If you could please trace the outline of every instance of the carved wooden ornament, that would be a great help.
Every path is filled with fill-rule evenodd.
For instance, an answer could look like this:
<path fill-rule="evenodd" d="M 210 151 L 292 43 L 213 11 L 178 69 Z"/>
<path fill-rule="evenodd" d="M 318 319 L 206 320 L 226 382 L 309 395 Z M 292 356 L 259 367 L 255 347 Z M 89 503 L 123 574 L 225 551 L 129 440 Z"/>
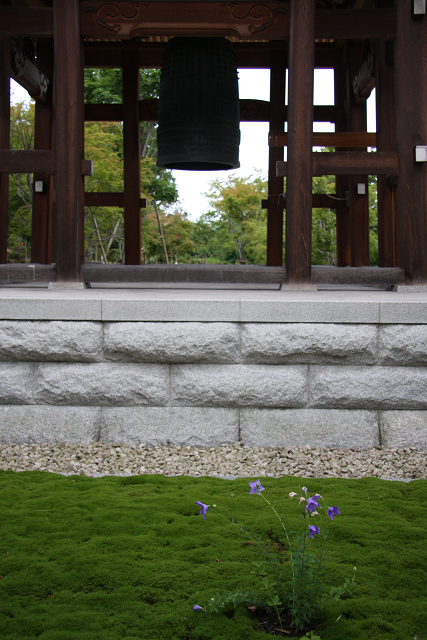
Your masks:
<path fill-rule="evenodd" d="M 258 39 L 281 40 L 289 35 L 289 2 L 230 2 L 226 3 L 144 2 L 106 2 L 87 0 L 80 4 L 80 28 L 82 36 L 88 38 L 123 38 L 146 37 L 158 35 L 181 35 L 233 36 L 242 39 Z"/>

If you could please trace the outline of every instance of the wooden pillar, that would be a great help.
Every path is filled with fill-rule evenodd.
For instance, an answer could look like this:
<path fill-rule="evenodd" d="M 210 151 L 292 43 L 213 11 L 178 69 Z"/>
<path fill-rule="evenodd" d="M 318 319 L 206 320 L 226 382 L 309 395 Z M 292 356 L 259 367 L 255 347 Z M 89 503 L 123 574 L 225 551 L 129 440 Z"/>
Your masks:
<path fill-rule="evenodd" d="M 10 38 L 0 38 L 0 149 L 6 149 L 10 148 L 10 59 L 11 55 L 10 50 Z M 5 264 L 7 261 L 7 243 L 8 221 L 9 173 L 0 173 L 0 263 Z"/>
<path fill-rule="evenodd" d="M 53 193 L 53 177 L 40 173 L 34 173 L 33 185 L 32 232 L 31 257 L 32 262 L 47 264 L 51 263 L 52 239 Z M 46 98 L 46 103 L 36 102 L 35 109 L 35 125 L 34 150 L 51 150 L 53 146 L 53 56 L 53 40 L 39 41 L 37 45 L 37 63 L 50 82 Z M 43 191 L 35 191 L 36 182 L 43 183 Z"/>
<path fill-rule="evenodd" d="M 399 264 L 405 271 L 406 282 L 410 284 L 427 283 L 427 162 L 414 162 L 414 148 L 418 145 L 427 145 L 427 16 L 423 15 L 413 19 L 411 12 L 411 0 L 400 0 L 396 3 L 397 15 L 397 35 L 395 43 L 395 85 L 396 107 L 396 138 L 400 169 L 397 190 L 399 249 Z"/>
<path fill-rule="evenodd" d="M 379 40 L 376 44 L 376 93 L 377 151 L 396 151 L 396 134 L 394 84 L 394 42 L 390 41 Z M 379 267 L 393 267 L 398 265 L 397 244 L 397 213 L 396 186 L 393 180 L 386 176 L 377 176 L 378 228 Z"/>
<path fill-rule="evenodd" d="M 81 168 L 81 162 L 83 158 L 83 144 L 82 135 L 84 116 L 84 105 L 82 101 L 81 89 L 83 70 L 82 47 L 79 29 L 79 0 L 54 0 L 53 8 L 54 16 L 55 98 L 55 221 L 57 281 L 79 281 L 82 256 L 81 247 L 82 241 L 81 234 L 83 211 L 83 203 L 82 194 L 84 186 Z"/>
<path fill-rule="evenodd" d="M 337 249 L 337 266 L 343 267 L 347 266 L 351 266 L 351 243 L 350 220 L 350 213 L 346 197 L 349 187 L 349 176 L 335 175 L 336 191 L 336 196 L 341 199 L 336 202 L 336 227 Z M 336 113 L 335 131 L 348 131 L 349 129 L 346 105 L 348 97 L 347 92 L 347 82 L 348 76 L 346 60 L 342 60 L 335 66 L 334 73 L 334 89 Z"/>
<path fill-rule="evenodd" d="M 289 72 L 288 143 L 288 170 L 287 185 L 285 257 L 288 283 L 309 283 L 311 276 L 312 193 L 313 106 L 314 55 L 315 51 L 315 8 L 316 4 L 314 0 L 291 0 L 290 9 Z"/>
<path fill-rule="evenodd" d="M 369 208 L 368 177 L 364 175 L 349 176 L 349 201 L 351 233 L 352 267 L 366 266 L 370 264 L 369 225 Z M 363 60 L 362 45 L 356 44 L 349 44 L 349 79 L 348 83 L 349 99 L 349 118 L 351 131 L 367 131 L 366 101 L 356 105 L 352 88 L 352 80 L 359 70 Z M 357 194 L 357 184 L 365 184 L 365 195 Z M 360 147 L 354 151 L 361 151 Z"/>
<path fill-rule="evenodd" d="M 124 49 L 122 58 L 123 70 L 123 137 L 124 159 L 124 221 L 125 243 L 125 263 L 131 265 L 141 264 L 141 226 L 140 203 L 141 192 L 140 175 L 140 129 L 138 108 L 139 94 L 139 77 L 138 54 L 137 50 Z"/>
<path fill-rule="evenodd" d="M 276 177 L 276 161 L 283 161 L 284 153 L 282 148 L 269 147 L 268 197 L 267 222 L 267 266 L 282 266 L 283 260 L 283 241 L 284 177 Z M 271 55 L 270 74 L 270 132 L 284 132 L 286 65 L 283 52 L 273 51 Z"/>

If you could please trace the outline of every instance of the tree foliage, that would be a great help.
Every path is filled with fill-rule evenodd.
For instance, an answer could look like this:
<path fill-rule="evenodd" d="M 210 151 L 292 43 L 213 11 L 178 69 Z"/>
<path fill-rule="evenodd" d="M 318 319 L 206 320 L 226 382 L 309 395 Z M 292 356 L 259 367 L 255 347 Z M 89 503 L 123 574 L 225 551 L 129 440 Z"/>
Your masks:
<path fill-rule="evenodd" d="M 157 146 L 150 137 L 155 129 L 151 132 L 141 126 L 142 145 L 141 174 L 141 197 L 147 198 L 147 208 L 141 211 L 142 262 L 164 262 L 165 258 L 159 230 L 158 210 L 169 262 L 266 264 L 267 211 L 261 208 L 261 201 L 267 197 L 267 182 L 261 172 L 244 178 L 229 172 L 212 182 L 207 194 L 210 207 L 196 222 L 190 221 L 185 212 L 176 208 L 178 193 L 172 173 L 156 167 Z M 85 157 L 94 160 L 94 175 L 85 178 L 85 192 L 123 192 L 123 123 L 88 122 L 85 126 Z M 124 232 L 123 209 L 115 207 L 85 207 L 85 261 L 120 262 L 124 260 Z M 29 261 L 31 253 L 31 215 L 33 186 L 31 174 L 10 174 L 8 252 L 8 261 Z M 312 264 L 336 264 L 336 217 L 334 208 L 313 209 L 312 228 Z M 113 69 L 91 70 L 85 72 L 86 100 L 92 102 L 121 103 L 121 71 Z M 29 150 L 33 148 L 35 107 L 33 102 L 11 105 L 11 149 Z M 369 209 L 371 264 L 378 265 L 378 233 L 376 177 L 369 176 Z M 160 72 L 148 70 L 141 73 L 141 98 L 157 96 Z M 313 177 L 313 193 L 335 194 L 335 176 Z"/>

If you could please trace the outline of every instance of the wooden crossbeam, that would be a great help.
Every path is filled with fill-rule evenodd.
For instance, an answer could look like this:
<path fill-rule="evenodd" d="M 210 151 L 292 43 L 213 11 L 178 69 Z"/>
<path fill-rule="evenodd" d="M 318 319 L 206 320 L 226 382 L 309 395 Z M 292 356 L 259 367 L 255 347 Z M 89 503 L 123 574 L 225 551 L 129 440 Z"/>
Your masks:
<path fill-rule="evenodd" d="M 313 146 L 331 147 L 340 148 L 357 148 L 376 147 L 376 134 L 364 132 L 313 132 Z M 288 135 L 285 131 L 278 133 L 269 133 L 269 147 L 282 147 L 287 146 Z"/>
<path fill-rule="evenodd" d="M 289 37 L 290 14 L 288 5 L 280 2 L 264 2 L 261 10 L 253 11 L 261 5 L 254 2 L 225 3 L 215 2 L 204 3 L 170 2 L 135 3 L 130 1 L 122 1 L 115 11 L 108 10 L 108 5 L 104 1 L 86 0 L 80 4 L 81 35 L 85 38 L 116 39 L 130 39 L 136 36 L 169 35 L 181 35 L 232 36 L 246 40 L 276 40 L 283 41 Z M 315 28 L 315 38 L 320 39 L 375 39 L 395 37 L 397 28 L 395 9 L 361 9 L 356 11 L 351 9 L 336 11 L 319 9 L 316 13 Z"/>
<path fill-rule="evenodd" d="M 54 151 L 48 150 L 26 150 L 24 151 L 0 149 L 0 173 L 43 173 L 49 175 L 55 175 L 55 155 Z M 93 175 L 93 163 L 89 160 L 81 160 L 81 175 L 88 176 Z"/>
<path fill-rule="evenodd" d="M 315 37 L 319 39 L 384 39 L 396 37 L 397 29 L 396 9 L 361 9 L 359 10 L 347 9 L 336 11 L 321 9 L 316 10 Z"/>
<path fill-rule="evenodd" d="M 129 266 L 118 264 L 107 264 L 85 263 L 82 267 L 81 280 L 85 282 L 143 282 L 208 283 L 281 284 L 286 282 L 286 267 L 271 267 L 251 265 L 146 265 Z M 366 285 L 389 286 L 404 283 L 404 273 L 399 267 L 391 268 L 365 267 L 360 268 L 312 265 L 312 280 L 314 284 Z M 56 264 L 0 264 L 0 283 L 39 282 L 51 282 L 56 280 Z"/>
<path fill-rule="evenodd" d="M 28 151 L 8 150 L 0 150 L 0 173 L 33 173 L 37 172 L 52 175 L 55 173 L 55 155 L 53 151 L 47 150 Z"/>
<path fill-rule="evenodd" d="M 20 37 L 53 37 L 53 11 L 51 8 L 39 7 L 32 7 L 0 6 L 0 34 L 5 36 Z"/>
<path fill-rule="evenodd" d="M 339 152 L 331 153 L 315 152 L 313 155 L 313 176 L 332 175 L 382 175 L 399 176 L 399 157 L 397 152 Z M 276 174 L 282 176 L 287 176 L 288 172 L 288 162 L 278 162 L 276 165 Z"/>
<path fill-rule="evenodd" d="M 264 2 L 265 12 L 251 13 L 255 2 L 240 3 L 234 6 L 220 3 L 193 3 L 179 2 L 141 3 L 136 12 L 134 2 L 120 2 L 120 11 L 110 15 L 102 8 L 107 3 L 88 0 L 80 4 L 81 35 L 85 38 L 132 38 L 135 34 L 142 35 L 232 35 L 246 39 L 260 39 L 283 40 L 289 36 L 289 13 L 285 5 L 277 2 Z M 397 28 L 396 13 L 395 9 L 362 9 L 356 11 L 352 9 L 336 11 L 317 9 L 315 33 L 317 39 L 377 39 L 395 37 Z M 53 37 L 53 9 L 45 7 L 15 7 L 0 6 L 0 34 L 5 36 L 28 37 Z"/>
<path fill-rule="evenodd" d="M 85 192 L 84 197 L 84 202 L 85 206 L 100 207 L 115 207 L 124 208 L 124 192 Z M 140 198 L 140 208 L 146 208 L 147 202 L 145 198 Z"/>
<path fill-rule="evenodd" d="M 337 205 L 336 194 L 329 194 L 331 195 L 323 194 L 316 194 L 318 193 L 312 195 L 312 208 L 320 208 L 335 209 Z M 264 198 L 261 202 L 262 209 L 268 209 L 268 200 Z M 284 199 L 284 209 L 286 209 L 286 199 Z"/>
<path fill-rule="evenodd" d="M 102 104 L 86 103 L 84 107 L 85 121 L 118 122 L 123 121 L 123 104 Z M 270 104 L 268 101 L 245 99 L 240 99 L 240 121 L 245 122 L 268 122 L 270 115 Z M 157 121 L 158 105 L 158 99 L 140 100 L 138 108 L 140 121 Z M 336 107 L 332 105 L 314 106 L 314 120 L 317 122 L 334 122 L 337 111 Z M 284 110 L 284 120 L 287 121 L 287 108 L 285 105 Z M 286 146 L 282 144 L 272 145 L 269 146 Z M 284 134 L 271 134 L 280 136 Z M 374 145 L 364 145 L 365 147 Z"/>
<path fill-rule="evenodd" d="M 85 66 L 89 68 L 119 68 L 122 63 L 122 48 L 132 48 L 137 52 L 139 67 L 144 68 L 160 68 L 162 64 L 162 57 L 166 47 L 166 43 L 152 42 L 144 43 L 142 48 L 140 43 L 127 40 L 117 42 L 105 41 L 84 41 Z M 270 69 L 271 55 L 283 56 L 287 59 L 288 50 L 286 41 L 271 41 L 269 42 L 233 42 L 233 49 L 236 55 L 238 68 L 259 69 Z M 316 43 L 315 62 L 316 68 L 334 68 L 341 49 L 337 49 L 334 43 Z"/>

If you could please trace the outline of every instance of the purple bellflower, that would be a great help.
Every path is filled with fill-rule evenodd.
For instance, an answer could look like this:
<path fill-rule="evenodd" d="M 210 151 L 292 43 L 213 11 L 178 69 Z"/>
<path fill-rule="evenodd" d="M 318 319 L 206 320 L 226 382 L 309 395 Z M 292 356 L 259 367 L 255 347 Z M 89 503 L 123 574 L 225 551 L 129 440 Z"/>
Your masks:
<path fill-rule="evenodd" d="M 316 510 L 317 508 L 321 508 L 317 502 L 318 500 L 321 496 L 317 494 L 311 498 L 308 498 L 305 510 L 305 514 L 308 511 L 312 512 Z"/>
<path fill-rule="evenodd" d="M 331 507 L 328 509 L 327 516 L 329 516 L 333 521 L 333 517 L 337 515 L 341 515 L 338 507 Z"/>
<path fill-rule="evenodd" d="M 313 525 L 309 525 L 309 535 L 313 540 L 314 538 L 314 534 L 320 535 L 320 528 Z"/>
<path fill-rule="evenodd" d="M 204 521 L 206 518 L 206 516 L 209 505 L 207 505 L 199 501 L 195 501 L 197 502 L 195 503 L 201 507 L 199 514 L 204 514 Z"/>
<path fill-rule="evenodd" d="M 197 610 L 196 611 L 201 609 L 201 608 L 200 606 L 196 604 L 196 605 L 193 606 L 193 610 Z"/>
<path fill-rule="evenodd" d="M 256 493 L 260 496 L 260 492 L 264 490 L 264 488 L 261 484 L 259 479 L 254 482 L 249 481 L 250 487 L 251 487 L 250 492 L 250 494 Z"/>

